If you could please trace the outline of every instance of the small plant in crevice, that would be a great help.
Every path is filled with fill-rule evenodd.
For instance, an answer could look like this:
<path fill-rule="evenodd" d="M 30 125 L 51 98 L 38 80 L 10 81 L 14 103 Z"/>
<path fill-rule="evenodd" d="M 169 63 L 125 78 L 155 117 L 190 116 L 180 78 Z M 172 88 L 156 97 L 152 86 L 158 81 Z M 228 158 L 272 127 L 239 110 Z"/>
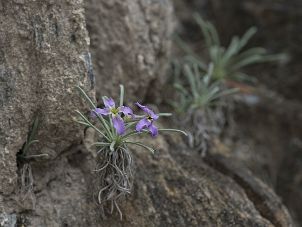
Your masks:
<path fill-rule="evenodd" d="M 172 103 L 175 109 L 182 113 L 182 123 L 188 127 L 190 127 L 192 132 L 189 136 L 191 146 L 199 150 L 205 155 L 209 147 L 210 143 L 216 136 L 220 135 L 227 124 L 231 129 L 233 120 L 231 111 L 232 111 L 234 100 L 228 96 L 237 92 L 237 89 L 231 89 L 228 87 L 235 87 L 239 90 L 244 90 L 247 86 L 242 85 L 240 81 L 252 81 L 252 77 L 249 76 L 242 71 L 244 67 L 258 63 L 280 61 L 288 60 L 286 54 L 269 54 L 267 50 L 261 47 L 245 48 L 257 30 L 253 27 L 248 30 L 241 38 L 234 36 L 227 47 L 222 46 L 217 30 L 212 23 L 204 20 L 196 13 L 194 17 L 202 32 L 204 37 L 205 46 L 204 53 L 197 54 L 183 41 L 179 38 L 176 40 L 180 47 L 186 52 L 186 56 L 179 59 L 174 62 L 172 71 L 177 100 Z"/>
<path fill-rule="evenodd" d="M 288 60 L 288 56 L 284 54 L 269 54 L 265 48 L 259 47 L 254 47 L 245 49 L 247 44 L 257 31 L 258 30 L 254 27 L 249 28 L 244 35 L 240 38 L 236 36 L 233 37 L 230 43 L 226 48 L 222 46 L 217 30 L 212 23 L 203 19 L 199 14 L 195 14 L 194 17 L 202 32 L 204 37 L 206 52 L 208 56 L 209 60 L 204 60 L 200 55 L 196 53 L 186 44 L 179 38 L 177 40 L 179 44 L 185 51 L 188 55 L 183 59 L 196 62 L 206 73 L 209 62 L 213 64 L 213 73 L 212 80 L 225 80 L 248 81 L 253 79 L 242 71 L 243 68 L 250 65 L 267 62 L 286 61 Z"/>
<path fill-rule="evenodd" d="M 210 64 L 208 68 L 206 73 L 204 74 L 198 65 L 194 63 L 187 63 L 183 65 L 176 64 L 174 67 L 180 67 L 180 69 L 177 69 L 179 75 L 175 75 L 174 82 L 174 88 L 178 91 L 179 97 L 179 102 L 172 102 L 172 104 L 177 111 L 181 113 L 187 112 L 191 113 L 198 109 L 205 109 L 213 107 L 218 100 L 223 97 L 235 93 L 238 89 L 231 89 L 224 87 L 221 81 L 212 81 L 213 73 L 213 64 Z M 181 73 L 182 78 L 179 77 Z"/>
<path fill-rule="evenodd" d="M 183 131 L 175 129 L 164 129 L 156 127 L 156 122 L 160 116 L 169 116 L 172 114 L 162 113 L 156 114 L 149 108 L 138 103 L 135 104 L 143 111 L 144 115 L 136 115 L 130 107 L 124 106 L 124 89 L 122 85 L 120 87 L 120 98 L 118 106 L 113 99 L 103 96 L 104 108 L 98 108 L 94 102 L 90 99 L 83 89 L 78 86 L 77 88 L 90 106 L 90 117 L 87 117 L 78 110 L 75 110 L 79 116 L 77 122 L 87 127 L 92 128 L 97 132 L 98 138 L 97 142 L 93 144 L 97 147 L 97 165 L 94 171 L 98 177 L 98 194 L 97 196 L 99 204 L 103 207 L 108 201 L 111 206 L 111 213 L 116 208 L 122 220 L 122 213 L 117 202 L 131 192 L 133 183 L 133 159 L 131 150 L 129 149 L 129 145 L 133 145 L 141 147 L 153 153 L 154 149 L 138 141 L 134 140 L 134 136 L 145 134 L 151 134 L 151 137 L 156 137 L 160 131 L 179 132 L 185 134 Z M 96 124 L 92 123 L 96 120 Z"/>
<path fill-rule="evenodd" d="M 29 153 L 30 149 L 32 145 L 39 142 L 36 138 L 37 133 L 39 125 L 39 119 L 40 118 L 36 117 L 30 130 L 27 139 L 22 148 L 17 154 L 17 164 L 19 172 L 19 193 L 21 196 L 21 200 L 23 201 L 27 198 L 29 197 L 31 199 L 33 207 L 35 207 L 35 198 L 33 190 L 34 190 L 34 178 L 33 178 L 31 162 L 37 161 L 42 158 L 48 157 L 48 155 L 46 154 L 41 154 L 33 155 Z"/>
<path fill-rule="evenodd" d="M 226 97 L 237 92 L 237 89 L 227 89 L 221 81 L 212 81 L 213 71 L 213 64 L 210 64 L 206 74 L 204 74 L 202 69 L 200 69 L 199 65 L 194 62 L 188 62 L 185 64 L 174 63 L 174 87 L 177 92 L 177 101 L 173 101 L 171 104 L 179 113 L 182 118 L 182 125 L 191 127 L 191 133 L 189 133 L 189 145 L 201 152 L 203 156 L 204 156 L 209 146 L 211 136 L 212 137 L 220 134 L 221 130 L 225 123 L 224 108 L 226 104 Z"/>

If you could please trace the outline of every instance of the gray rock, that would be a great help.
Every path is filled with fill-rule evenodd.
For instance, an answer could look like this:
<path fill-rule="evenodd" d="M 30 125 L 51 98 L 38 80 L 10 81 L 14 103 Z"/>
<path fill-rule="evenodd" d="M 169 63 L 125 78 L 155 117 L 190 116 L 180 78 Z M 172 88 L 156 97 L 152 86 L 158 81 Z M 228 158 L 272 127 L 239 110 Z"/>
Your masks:
<path fill-rule="evenodd" d="M 96 78 L 97 97 L 99 100 L 101 95 L 109 95 L 116 98 L 119 90 L 119 84 L 124 84 L 127 92 L 127 98 L 132 101 L 143 100 L 149 89 L 153 95 L 158 86 L 166 79 L 166 68 L 168 65 L 167 56 L 169 56 L 171 42 L 170 38 L 173 28 L 172 5 L 169 0 L 127 0 L 123 1 L 115 0 L 87 0 L 86 5 L 87 26 L 91 40 L 91 48 L 92 56 Z"/>
<path fill-rule="evenodd" d="M 0 226 L 3 227 L 16 227 L 17 222 L 17 218 L 16 214 L 12 214 L 0 213 Z"/>
<path fill-rule="evenodd" d="M 16 154 L 22 147 L 25 142 L 34 120 L 38 115 L 41 123 L 38 132 L 38 138 L 39 142 L 32 152 L 38 152 L 46 148 L 53 150 L 57 155 L 74 143 L 78 143 L 81 139 L 83 134 L 81 128 L 73 122 L 74 112 L 75 108 L 83 109 L 84 105 L 75 89 L 75 85 L 82 85 L 87 91 L 93 88 L 92 79 L 90 73 L 88 45 L 89 39 L 86 31 L 84 13 L 81 0 L 72 1 L 66 0 L 57 3 L 51 0 L 36 1 L 31 0 L 27 1 L 0 1 L 0 8 L 0 105 L 0 151 L 1 155 L 0 168 L 0 194 L 10 194 L 15 190 L 17 177 Z"/>
<path fill-rule="evenodd" d="M 0 21 L 6 21 L 0 26 L 1 96 L 0 126 L 0 210 L 9 214 L 3 216 L 3 223 L 17 223 L 26 226 L 49 226 L 53 227 L 68 226 L 139 226 L 272 226 L 274 222 L 281 226 L 290 226 L 291 219 L 272 191 L 256 181 L 243 179 L 255 177 L 250 174 L 235 175 L 227 165 L 227 175 L 213 164 L 204 162 L 199 154 L 191 154 L 180 136 L 167 137 L 162 135 L 153 140 L 147 138 L 145 142 L 157 148 L 158 152 L 154 155 L 131 148 L 136 165 L 134 189 L 130 197 L 122 201 L 120 205 L 125 217 L 121 222 L 117 213 L 109 214 L 110 207 L 105 207 L 106 219 L 101 219 L 101 208 L 97 206 L 93 197 L 95 176 L 91 172 L 95 163 L 93 156 L 82 146 L 77 146 L 83 137 L 81 128 L 72 122 L 73 113 L 72 109 L 77 108 L 84 113 L 86 109 L 73 87 L 79 83 L 87 90 L 93 90 L 94 83 L 90 56 L 87 50 L 88 42 L 81 0 L 64 0 L 60 1 L 48 0 L 17 0 L 13 1 L 0 1 Z M 144 97 L 149 86 L 156 86 L 151 82 L 160 79 L 157 69 L 157 61 L 168 52 L 166 44 L 170 26 L 165 27 L 171 11 L 168 1 L 129 1 L 102 1 L 100 10 L 97 3 L 88 6 L 102 11 L 101 16 L 94 19 L 103 26 L 97 28 L 96 32 L 106 38 L 100 39 L 101 53 L 102 60 L 107 68 L 100 72 L 97 82 L 103 88 L 102 93 L 116 94 L 118 83 L 124 82 L 132 101 L 137 96 Z M 47 153 L 52 160 L 31 163 L 34 185 L 35 205 L 23 201 L 15 194 L 17 175 L 16 155 L 26 140 L 30 127 L 36 116 L 40 116 L 41 122 L 38 132 L 39 143 L 30 151 L 34 153 Z M 277 209 L 267 206 L 260 208 L 264 203 L 272 204 L 276 199 Z M 245 168 L 237 167 L 236 172 L 245 173 Z M 256 200 L 260 195 L 261 201 Z"/>

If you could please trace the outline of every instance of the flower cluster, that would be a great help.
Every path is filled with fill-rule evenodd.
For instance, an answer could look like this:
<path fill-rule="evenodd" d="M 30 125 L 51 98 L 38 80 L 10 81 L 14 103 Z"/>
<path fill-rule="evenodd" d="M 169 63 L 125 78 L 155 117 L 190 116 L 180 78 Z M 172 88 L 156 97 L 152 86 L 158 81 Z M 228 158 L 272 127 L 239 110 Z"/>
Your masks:
<path fill-rule="evenodd" d="M 152 138 L 157 136 L 159 131 L 179 132 L 185 134 L 184 132 L 176 129 L 165 129 L 156 127 L 154 123 L 161 116 L 170 116 L 170 114 L 164 113 L 155 114 L 151 109 L 137 102 L 136 104 L 145 114 L 136 116 L 131 108 L 123 105 L 124 91 L 123 85 L 120 88 L 120 98 L 118 107 L 112 98 L 103 97 L 104 108 L 98 108 L 81 87 L 77 87 L 81 94 L 91 106 L 90 115 L 95 121 L 91 122 L 86 116 L 79 111 L 76 111 L 80 117 L 77 122 L 87 127 L 93 128 L 98 134 L 98 141 L 94 144 L 97 148 L 97 165 L 95 171 L 97 175 L 99 184 L 98 200 L 101 205 L 107 202 L 111 202 L 111 208 L 115 207 L 122 218 L 122 213 L 118 205 L 117 201 L 127 194 L 131 193 L 133 182 L 133 157 L 128 145 L 134 145 L 144 148 L 153 153 L 154 149 L 138 141 L 134 141 L 130 138 L 138 134 L 151 133 Z"/>
<path fill-rule="evenodd" d="M 117 107 L 113 99 L 104 96 L 103 101 L 105 108 L 96 108 L 91 111 L 91 116 L 95 118 L 96 117 L 101 115 L 106 116 L 110 115 L 112 119 L 113 127 L 115 128 L 118 135 L 122 135 L 125 134 L 126 130 L 125 122 L 137 119 L 139 120 L 135 127 L 137 132 L 141 132 L 145 128 L 149 130 L 153 138 L 158 135 L 158 128 L 154 125 L 154 121 L 156 121 L 160 116 L 156 114 L 149 108 L 144 106 L 137 102 L 135 104 L 146 113 L 143 117 L 133 114 L 133 110 L 129 107 L 125 106 L 121 106 Z"/>

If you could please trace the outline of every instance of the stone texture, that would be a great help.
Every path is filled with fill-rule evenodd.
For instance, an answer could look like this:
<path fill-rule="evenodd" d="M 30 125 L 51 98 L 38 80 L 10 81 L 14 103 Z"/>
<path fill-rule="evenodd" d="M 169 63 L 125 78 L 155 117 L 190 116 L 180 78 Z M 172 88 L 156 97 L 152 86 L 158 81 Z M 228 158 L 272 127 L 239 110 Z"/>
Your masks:
<path fill-rule="evenodd" d="M 160 84 L 165 80 L 166 74 L 166 68 L 168 65 L 167 57 L 170 51 L 170 38 L 173 28 L 172 5 L 169 0 L 127 0 L 123 1 L 115 0 L 87 0 L 86 5 L 87 26 L 91 39 L 91 49 L 96 79 L 97 99 L 104 95 L 117 96 L 119 89 L 119 84 L 124 84 L 127 92 L 127 99 L 131 101 L 142 100 L 149 91 L 153 99 L 155 90 L 158 90 Z"/>
<path fill-rule="evenodd" d="M 38 132 L 38 143 L 33 152 L 46 153 L 50 154 L 54 157 L 74 143 L 78 143 L 82 136 L 82 130 L 73 121 L 73 108 L 83 109 L 83 105 L 75 89 L 75 85 L 81 85 L 87 90 L 93 89 L 93 84 L 88 75 L 89 67 L 89 58 L 88 48 L 89 40 L 85 26 L 84 11 L 81 0 L 55 2 L 51 0 L 36 1 L 30 0 L 28 1 L 0 1 L 0 107 L 0 152 L 1 156 L 0 167 L 0 194 L 9 194 L 15 189 L 17 176 L 16 155 L 26 141 L 29 130 L 35 119 L 38 115 L 41 123 Z"/>
<path fill-rule="evenodd" d="M 300 88 L 302 84 L 301 75 L 301 58 L 302 50 L 299 44 L 302 40 L 301 32 L 302 4 L 301 0 L 293 0 L 289 5 L 287 0 L 235 0 L 231 1 L 215 0 L 174 0 L 176 14 L 180 22 L 178 29 L 186 41 L 193 43 L 194 47 L 201 47 L 202 35 L 192 17 L 192 12 L 197 11 L 205 18 L 214 23 L 218 30 L 223 44 L 227 45 L 232 35 L 242 35 L 250 26 L 255 26 L 259 29 L 257 33 L 251 40 L 250 46 L 262 46 L 266 48 L 272 53 L 286 52 L 290 57 L 290 61 L 285 64 L 279 64 L 275 65 L 265 64 L 246 69 L 247 74 L 255 76 L 258 81 L 257 88 L 251 88 L 252 94 L 245 94 L 245 101 L 240 100 L 235 106 L 234 119 L 237 124 L 235 133 L 226 132 L 227 145 L 232 144 L 227 149 L 232 157 L 242 163 L 273 188 L 282 197 L 284 204 L 288 207 L 297 226 L 302 226 L 301 209 L 301 179 L 302 159 L 296 150 L 301 150 L 301 140 L 302 136 L 301 127 L 301 101 L 302 93 Z M 247 98 L 257 99 L 255 103 L 248 104 Z"/>
<path fill-rule="evenodd" d="M 300 211 L 302 207 L 299 198 L 302 198 L 301 188 L 302 182 L 301 178 L 302 160 L 300 150 L 301 150 L 302 126 L 302 106 L 300 102 L 287 100 L 275 93 L 264 89 L 259 89 L 254 95 L 258 100 L 257 104 L 249 105 L 241 99 L 237 104 L 234 113 L 237 125 L 236 125 L 234 134 L 235 142 L 230 147 L 233 158 L 247 166 L 250 170 L 273 188 L 282 198 L 283 202 L 288 208 L 297 226 L 300 226 L 302 222 Z"/>
<path fill-rule="evenodd" d="M 292 226 L 291 219 L 287 211 L 273 191 L 247 171 L 242 166 L 233 164 L 227 165 L 231 160 L 217 159 L 213 158 L 205 162 L 199 154 L 190 152 L 184 147 L 174 145 L 184 143 L 179 136 L 173 137 L 161 135 L 153 140 L 144 141 L 157 148 L 157 152 L 153 155 L 143 150 L 131 148 L 136 165 L 134 189 L 131 195 L 119 204 L 124 215 L 121 221 L 118 213 L 109 214 L 110 206 L 105 208 L 105 218 L 101 216 L 101 211 L 92 197 L 93 193 L 91 169 L 95 163 L 92 157 L 81 147 L 77 147 L 61 155 L 57 159 L 50 162 L 46 165 L 37 165 L 33 167 L 37 184 L 36 189 L 37 204 L 35 210 L 27 210 L 26 215 L 19 215 L 19 223 L 24 223 L 28 226 L 50 226 L 54 227 L 65 226 L 109 226 L 116 227 L 123 226 L 127 227 L 188 226 L 219 226 L 223 227 L 244 226 L 281 226 L 287 227 Z M 46 171 L 52 167 L 57 171 Z"/>
<path fill-rule="evenodd" d="M 0 226 L 3 227 L 15 227 L 17 222 L 16 214 L 12 214 L 0 213 Z"/>
<path fill-rule="evenodd" d="M 160 136 L 153 140 L 147 139 L 146 141 L 158 149 L 154 156 L 144 151 L 132 148 L 136 165 L 134 192 L 120 205 L 125 217 L 121 222 L 116 211 L 112 216 L 105 211 L 107 218 L 102 218 L 100 208 L 95 204 L 92 169 L 95 163 L 93 156 L 83 145 L 78 145 L 82 138 L 82 130 L 72 122 L 72 110 L 75 106 L 84 112 L 84 105 L 74 90 L 74 86 L 80 83 L 87 91 L 93 89 L 94 83 L 88 47 L 88 38 L 85 28 L 85 22 L 81 0 L 69 0 L 57 1 L 49 0 L 33 1 L 14 0 L 16 1 L 0 1 L 0 89 L 1 110 L 0 115 L 0 147 L 1 155 L 0 182 L 0 221 L 6 220 L 3 225 L 60 227 L 65 226 L 147 226 L 291 226 L 291 220 L 275 193 L 249 173 L 245 174 L 245 167 L 229 168 L 225 174 L 216 163 L 225 163 L 218 159 L 204 161 L 201 157 L 183 146 L 184 142 L 179 136 Z M 101 48 L 96 50 L 94 56 L 103 68 L 99 72 L 97 81 L 102 89 L 100 92 L 112 95 L 116 93 L 118 83 L 125 83 L 130 99 L 146 96 L 149 87 L 153 88 L 160 78 L 161 60 L 169 52 L 167 35 L 172 27 L 165 27 L 171 12 L 169 1 L 128 1 L 104 1 L 98 4 L 94 3 L 87 6 L 88 10 L 101 10 L 101 14 L 93 19 L 92 14 L 96 11 L 87 11 L 89 20 L 95 20 L 94 25 L 101 24 L 95 31 L 106 38 L 98 40 Z M 33 207 L 30 201 L 21 201 L 19 196 L 11 193 L 16 187 L 16 153 L 20 150 L 26 139 L 30 127 L 37 115 L 41 116 L 41 123 L 38 133 L 39 144 L 30 151 L 40 153 L 48 153 L 52 158 L 44 162 L 31 162 L 34 181 L 34 192 L 36 201 Z M 89 130 L 86 130 L 86 141 L 91 141 Z M 259 197 L 269 204 L 262 209 L 263 201 L 259 201 Z M 231 174 L 235 171 L 242 175 Z M 278 208 L 271 206 L 275 202 Z M 103 57 L 98 60 L 98 53 Z"/>

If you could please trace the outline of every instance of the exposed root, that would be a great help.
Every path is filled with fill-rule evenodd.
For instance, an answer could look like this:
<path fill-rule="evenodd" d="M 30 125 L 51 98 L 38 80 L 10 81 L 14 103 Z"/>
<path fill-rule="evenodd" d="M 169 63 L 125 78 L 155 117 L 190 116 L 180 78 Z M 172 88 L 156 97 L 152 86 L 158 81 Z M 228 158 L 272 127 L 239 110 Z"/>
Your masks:
<path fill-rule="evenodd" d="M 122 213 L 118 205 L 118 200 L 119 198 L 131 193 L 133 182 L 133 175 L 132 171 L 133 167 L 133 161 L 132 156 L 127 147 L 118 147 L 116 150 L 112 151 L 107 147 L 99 151 L 98 162 L 95 172 L 97 174 L 99 189 L 97 197 L 100 205 L 103 206 L 108 202 L 112 203 L 111 204 L 111 213 L 113 213 L 115 207 L 119 214 L 122 220 Z"/>
<path fill-rule="evenodd" d="M 183 121 L 185 126 L 190 128 L 191 132 L 189 132 L 189 138 L 188 143 L 190 147 L 195 149 L 200 152 L 202 156 L 205 156 L 208 151 L 211 144 L 211 139 L 216 136 L 220 135 L 221 132 L 225 124 L 225 117 L 223 111 L 223 106 L 215 109 L 196 110 L 188 113 Z"/>
<path fill-rule="evenodd" d="M 32 199 L 31 200 L 33 209 L 35 208 L 36 200 L 34 193 L 34 181 L 33 177 L 32 170 L 30 163 L 24 163 L 21 168 L 20 171 L 20 179 L 19 177 L 20 182 L 19 193 L 21 197 L 21 201 L 23 202 L 28 198 Z"/>

